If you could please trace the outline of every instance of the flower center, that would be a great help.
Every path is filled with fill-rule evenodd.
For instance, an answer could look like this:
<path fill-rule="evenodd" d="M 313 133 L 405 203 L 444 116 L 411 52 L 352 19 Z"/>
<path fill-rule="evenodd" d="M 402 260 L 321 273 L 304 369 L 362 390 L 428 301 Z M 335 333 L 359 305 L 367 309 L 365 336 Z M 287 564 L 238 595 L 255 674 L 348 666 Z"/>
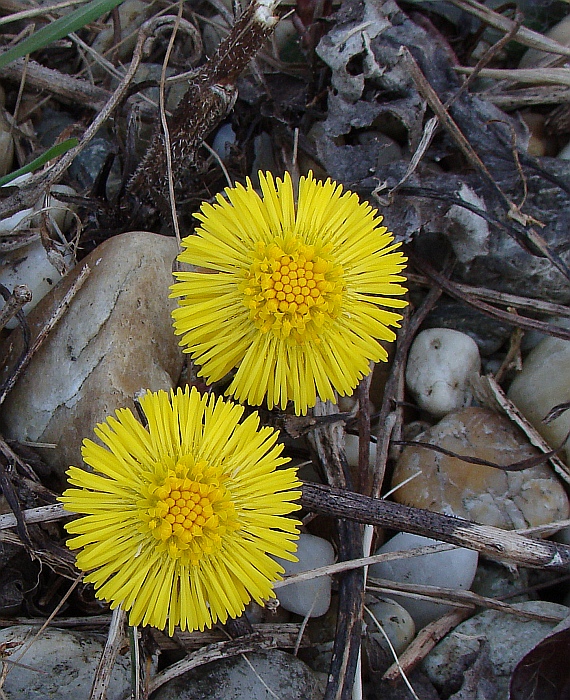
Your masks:
<path fill-rule="evenodd" d="M 143 530 L 150 531 L 156 540 L 160 551 L 167 551 L 175 559 L 181 558 L 182 563 L 197 563 L 204 554 L 211 554 L 222 547 L 222 539 L 226 532 L 238 529 L 237 516 L 230 492 L 222 483 L 223 478 L 221 469 L 210 467 L 203 461 L 189 465 L 193 460 L 187 456 L 167 470 L 167 475 L 158 483 L 149 484 L 138 507 Z"/>
<path fill-rule="evenodd" d="M 280 338 L 291 337 L 300 343 L 309 338 L 317 341 L 319 330 L 328 319 L 333 319 L 339 314 L 344 288 L 342 269 L 327 259 L 326 250 L 317 253 L 314 247 L 303 243 L 297 238 L 290 237 L 270 244 L 258 243 L 251 266 L 240 289 L 244 294 L 244 303 L 250 310 L 250 317 L 263 333 L 271 331 Z"/>

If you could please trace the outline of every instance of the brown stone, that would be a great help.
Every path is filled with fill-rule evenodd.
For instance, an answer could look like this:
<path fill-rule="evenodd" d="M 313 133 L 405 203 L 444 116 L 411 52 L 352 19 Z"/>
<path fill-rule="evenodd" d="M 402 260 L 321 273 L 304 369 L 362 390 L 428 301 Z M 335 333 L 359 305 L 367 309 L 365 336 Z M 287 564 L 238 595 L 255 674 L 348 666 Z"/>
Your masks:
<path fill-rule="evenodd" d="M 391 488 L 418 472 L 422 473 L 395 491 L 393 498 L 400 503 L 460 517 L 482 524 L 512 529 L 536 526 L 567 518 L 570 511 L 567 495 L 550 467 L 544 464 L 520 471 L 510 471 L 468 463 L 426 448 L 409 446 L 404 449 L 394 472 Z M 468 408 L 450 414 L 418 437 L 417 441 L 430 443 L 460 455 L 474 457 L 505 466 L 539 454 L 528 442 L 523 434 L 504 416 L 483 408 Z"/>
<path fill-rule="evenodd" d="M 85 437 L 93 437 L 93 427 L 120 407 L 134 408 L 133 395 L 142 389 L 155 390 L 172 388 L 177 382 L 183 363 L 183 356 L 171 326 L 171 310 L 176 302 L 168 299 L 169 286 L 173 281 L 171 271 L 177 248 L 176 239 L 145 232 L 130 232 L 108 239 L 90 254 L 46 296 L 28 318 L 33 339 L 86 264 L 92 269 L 88 279 L 73 300 L 69 309 L 32 360 L 0 409 L 1 428 L 4 436 L 23 441 L 54 443 L 56 448 L 40 448 L 41 457 L 62 477 L 69 465 L 81 465 L 81 443 Z M 21 348 L 21 334 L 17 329 L 8 339 L 4 348 L 8 355 L 7 367 L 12 367 Z"/>

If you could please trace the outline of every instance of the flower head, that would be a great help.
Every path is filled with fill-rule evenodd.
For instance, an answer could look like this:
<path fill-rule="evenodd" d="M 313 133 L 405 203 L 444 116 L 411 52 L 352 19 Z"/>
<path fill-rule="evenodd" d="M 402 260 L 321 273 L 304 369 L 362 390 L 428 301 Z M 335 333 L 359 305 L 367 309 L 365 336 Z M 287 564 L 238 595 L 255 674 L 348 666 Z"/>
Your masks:
<path fill-rule="evenodd" d="M 318 398 L 335 401 L 335 391 L 342 395 L 351 394 L 361 378 L 370 372 L 370 363 L 387 359 L 387 352 L 379 341 L 390 341 L 396 338 L 389 326 L 398 326 L 401 315 L 388 309 L 405 307 L 402 271 L 406 260 L 374 209 L 332 181 L 318 182 L 311 175 L 301 178 L 296 202 L 289 173 L 281 180 L 259 173 L 262 196 L 256 193 L 249 180 L 218 195 L 214 205 L 204 204 L 196 217 L 202 222 L 195 234 L 185 238 L 179 260 L 194 266 L 193 271 L 177 271 L 171 295 L 180 299 L 173 313 L 175 332 L 182 336 L 181 344 L 201 368 L 200 374 L 213 383 L 238 368 L 228 391 L 240 401 L 284 408 L 293 399 L 296 414 L 305 414 Z"/>
<path fill-rule="evenodd" d="M 260 428 L 256 413 L 239 422 L 244 408 L 211 396 L 202 396 L 194 389 L 187 391 L 148 393 L 140 401 L 149 427 L 142 427 L 129 409 L 121 409 L 94 430 L 105 447 L 85 439 L 82 456 L 93 472 L 73 467 L 68 470 L 69 487 L 61 497 L 66 509 L 85 515 L 65 526 L 75 537 L 67 542 L 70 549 L 83 548 L 77 555 L 78 568 L 90 572 L 85 580 L 94 584 L 97 597 L 130 611 L 130 625 L 150 624 L 162 630 L 168 621 L 170 635 L 178 624 L 183 629 L 203 629 L 218 620 L 239 616 L 252 598 L 259 602 L 273 596 L 272 584 L 284 570 L 272 557 L 294 560 L 299 522 L 284 516 L 301 507 L 294 501 L 301 495 L 295 469 L 276 469 L 289 460 L 280 456 L 282 446 L 277 443 L 277 431 L 266 427 Z"/>

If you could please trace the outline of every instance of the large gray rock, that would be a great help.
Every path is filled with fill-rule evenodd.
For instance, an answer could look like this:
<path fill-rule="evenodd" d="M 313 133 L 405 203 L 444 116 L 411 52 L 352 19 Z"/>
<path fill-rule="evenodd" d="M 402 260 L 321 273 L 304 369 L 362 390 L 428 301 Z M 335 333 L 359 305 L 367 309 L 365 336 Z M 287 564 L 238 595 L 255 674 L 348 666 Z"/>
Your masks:
<path fill-rule="evenodd" d="M 153 700 L 265 700 L 269 698 L 277 697 L 281 700 L 317 700 L 323 696 L 319 691 L 317 678 L 308 666 L 296 657 L 281 651 L 274 650 L 264 653 L 250 653 L 245 656 L 239 656 L 214 662 L 187 673 L 169 682 L 153 694 Z"/>
<path fill-rule="evenodd" d="M 41 448 L 41 455 L 62 478 L 69 465 L 81 465 L 81 444 L 84 438 L 93 436 L 93 427 L 120 407 L 129 407 L 134 411 L 133 396 L 140 389 L 168 390 L 177 382 L 183 363 L 183 357 L 171 326 L 171 310 L 175 302 L 168 299 L 172 263 L 177 253 L 176 239 L 145 232 L 130 232 L 109 239 L 90 254 L 40 303 L 29 318 L 33 339 L 86 264 L 90 267 L 91 273 L 64 316 L 35 355 L 0 410 L 0 423 L 4 436 L 18 440 L 56 444 L 55 448 Z M 4 349 L 8 355 L 7 367 L 12 367 L 21 349 L 21 337 L 18 329 L 10 337 Z"/>
<path fill-rule="evenodd" d="M 423 667 L 432 683 L 448 697 L 450 693 L 456 692 L 463 681 L 464 674 L 469 667 L 474 665 L 474 660 L 483 653 L 488 653 L 493 675 L 497 688 L 494 700 L 507 700 L 511 674 L 522 657 L 551 632 L 557 623 L 522 618 L 494 610 L 486 610 L 460 624 L 433 649 L 423 663 Z M 562 605 L 546 601 L 528 601 L 513 605 L 518 609 L 550 616 L 557 616 L 561 619 L 568 615 L 570 609 Z"/>
<path fill-rule="evenodd" d="M 52 628 L 46 629 L 22 656 L 21 651 L 36 635 L 40 628 L 24 625 L 18 625 L 0 630 L 0 645 L 9 644 L 9 658 L 22 665 L 7 663 L 8 673 L 2 687 L 6 698 L 17 700 L 88 700 L 95 675 L 105 643 L 105 636 Z M 119 700 L 129 691 L 131 678 L 130 656 L 119 654 L 113 667 L 106 696 L 107 700 Z"/>

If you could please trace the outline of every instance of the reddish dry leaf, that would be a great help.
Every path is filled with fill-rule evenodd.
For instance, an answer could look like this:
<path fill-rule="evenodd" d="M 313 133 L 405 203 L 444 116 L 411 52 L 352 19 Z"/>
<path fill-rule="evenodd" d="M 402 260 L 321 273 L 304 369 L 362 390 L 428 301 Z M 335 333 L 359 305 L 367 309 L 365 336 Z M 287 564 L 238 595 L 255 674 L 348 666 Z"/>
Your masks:
<path fill-rule="evenodd" d="M 514 670 L 510 687 L 510 700 L 570 700 L 570 629 L 566 628 L 545 638 L 528 653 L 522 659 Z"/>

